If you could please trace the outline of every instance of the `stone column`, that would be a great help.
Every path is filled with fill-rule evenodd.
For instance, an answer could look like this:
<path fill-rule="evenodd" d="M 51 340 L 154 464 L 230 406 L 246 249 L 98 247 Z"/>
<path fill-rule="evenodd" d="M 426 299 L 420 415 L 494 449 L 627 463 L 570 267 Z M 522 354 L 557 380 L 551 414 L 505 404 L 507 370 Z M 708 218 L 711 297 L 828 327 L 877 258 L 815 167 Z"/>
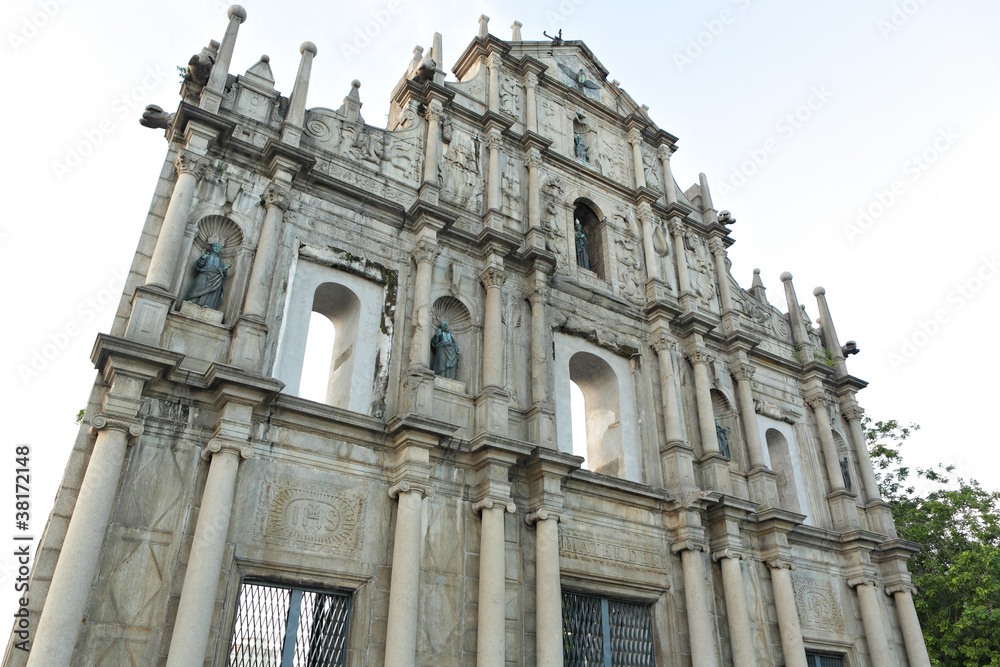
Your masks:
<path fill-rule="evenodd" d="M 714 411 L 711 396 L 711 386 L 707 366 L 713 359 L 703 347 L 692 347 L 687 356 L 693 366 L 698 413 L 699 427 L 704 454 L 719 453 L 719 446 L 715 424 Z"/>
<path fill-rule="evenodd" d="M 765 467 L 762 444 L 760 438 L 754 405 L 752 386 L 752 378 L 755 372 L 755 367 L 745 363 L 735 363 L 730 366 L 730 372 L 736 377 L 738 394 L 739 407 L 744 427 L 751 468 L 758 467 Z"/>
<path fill-rule="evenodd" d="M 97 415 L 91 419 L 91 425 L 98 433 L 52 578 L 27 662 L 29 667 L 45 667 L 71 664 L 75 646 L 84 622 L 90 593 L 97 570 L 106 528 L 108 524 L 129 439 L 142 435 L 143 427 L 134 420 Z M 141 394 L 143 381 L 133 378 L 118 377 L 109 393 L 122 393 L 135 401 Z"/>
<path fill-rule="evenodd" d="M 419 617 L 418 602 L 421 548 L 422 503 L 426 490 L 403 482 L 392 487 L 389 492 L 390 497 L 398 497 L 398 503 L 394 539 L 386 638 L 385 664 L 403 667 L 414 667 Z"/>
<path fill-rule="evenodd" d="M 680 551 L 681 555 L 685 592 L 685 599 L 691 649 L 692 667 L 717 667 L 719 663 L 716 650 L 716 640 L 714 630 L 714 621 L 706 591 L 712 588 L 706 579 L 701 552 L 707 550 L 703 544 L 690 541 L 674 545 L 674 551 Z"/>
<path fill-rule="evenodd" d="M 867 448 L 867 440 L 863 431 L 862 422 L 864 411 L 853 397 L 846 396 L 839 399 L 843 417 L 848 424 L 855 454 L 862 479 L 863 495 L 867 503 L 881 500 L 880 491 Z"/>
<path fill-rule="evenodd" d="M 430 102 L 426 115 L 428 123 L 423 176 L 423 183 L 431 183 L 436 185 L 438 181 L 438 166 L 441 142 L 441 123 L 443 115 L 443 108 L 441 102 L 435 99 Z"/>
<path fill-rule="evenodd" d="M 502 286 L 505 280 L 505 275 L 501 266 L 490 266 L 480 275 L 480 279 L 486 289 L 486 301 L 483 331 L 483 386 L 502 389 L 504 385 L 504 348 L 502 314 Z"/>
<path fill-rule="evenodd" d="M 184 667 L 203 664 L 211 629 L 224 553 L 235 496 L 239 460 L 252 457 L 252 449 L 244 442 L 215 438 L 208 445 L 202 454 L 203 458 L 210 458 L 211 462 L 198 516 L 198 520 L 191 548 L 167 659 L 167 667 Z"/>
<path fill-rule="evenodd" d="M 775 560 L 767 562 L 770 568 L 775 605 L 784 660 L 786 667 L 808 667 L 806 659 L 798 613 L 796 607 L 794 590 L 789 571 L 795 568 L 794 564 L 784 560 Z"/>
<path fill-rule="evenodd" d="M 726 265 L 726 247 L 722 240 L 716 237 L 711 239 L 709 245 L 711 253 L 714 259 L 715 269 L 719 286 L 720 300 L 723 314 L 733 311 L 733 306 L 731 292 L 729 282 L 729 274 Z"/>
<path fill-rule="evenodd" d="M 848 585 L 856 589 L 860 605 L 870 659 L 873 667 L 894 667 L 886 633 L 877 591 L 878 581 L 868 576 L 849 580 Z"/>
<path fill-rule="evenodd" d="M 417 265 L 414 283 L 413 334 L 411 343 L 409 364 L 410 368 L 429 367 L 431 351 L 430 346 L 433 325 L 430 300 L 433 266 L 435 260 L 439 252 L 436 242 L 436 235 L 428 231 L 418 240 L 413 255 Z"/>
<path fill-rule="evenodd" d="M 740 561 L 746 555 L 730 549 L 712 555 L 712 559 L 721 563 L 725 601 L 726 601 L 727 616 L 734 667 L 756 667 L 757 663 L 750 618 Z"/>
<path fill-rule="evenodd" d="M 527 204 L 528 214 L 528 228 L 541 228 L 540 193 L 540 186 L 539 169 L 542 164 L 541 154 L 537 148 L 531 148 L 528 152 L 526 163 L 528 170 L 528 200 Z"/>
<path fill-rule="evenodd" d="M 533 72 L 529 72 L 526 77 L 525 111 L 526 115 L 526 127 L 529 132 L 537 133 L 537 111 L 535 95 L 535 90 L 539 82 L 538 75 Z"/>
<path fill-rule="evenodd" d="M 635 176 L 634 181 L 634 188 L 646 187 L 641 145 L 641 135 L 638 129 L 632 127 L 627 134 L 627 141 L 632 147 L 632 152 Z"/>
<path fill-rule="evenodd" d="M 657 279 L 661 279 L 660 264 L 659 258 L 653 246 L 653 214 L 651 206 L 648 202 L 643 202 L 639 205 L 638 212 L 638 216 L 640 223 L 643 242 L 644 255 L 647 273 L 647 280 Z"/>
<path fill-rule="evenodd" d="M 816 418 L 818 433 L 820 439 L 822 452 L 831 486 L 832 491 L 846 491 L 835 442 L 832 436 L 832 429 L 827 409 L 830 402 L 826 396 L 816 394 L 806 397 L 806 401 L 813 411 Z"/>
<path fill-rule="evenodd" d="M 670 158 L 675 149 L 665 144 L 658 147 L 658 153 L 663 174 L 665 192 L 667 205 L 675 204 L 678 200 L 677 192 L 672 173 L 670 162 Z"/>
<path fill-rule="evenodd" d="M 514 503 L 501 504 L 490 497 L 474 504 L 474 511 L 481 511 L 481 529 L 477 645 L 477 667 L 505 667 L 505 558 L 504 513 L 516 511 Z"/>
<path fill-rule="evenodd" d="M 797 350 L 803 357 L 805 362 L 812 361 L 811 347 L 808 343 L 808 337 L 805 330 L 805 324 L 800 306 L 792 283 L 793 277 L 791 273 L 786 271 L 780 275 L 780 279 L 784 285 L 793 341 Z"/>
<path fill-rule="evenodd" d="M 284 212 L 289 208 L 290 202 L 288 189 L 272 182 L 266 189 L 262 198 L 266 213 L 256 251 L 248 285 L 243 315 L 261 320 L 265 319 L 272 278 L 277 255 Z"/>
<path fill-rule="evenodd" d="M 893 587 L 886 587 L 886 593 L 893 596 L 896 606 L 910 667 L 931 667 L 924 638 L 913 602 L 912 593 L 915 589 L 911 586 L 900 585 Z"/>
<path fill-rule="evenodd" d="M 501 210 L 501 189 L 500 156 L 502 144 L 502 132 L 498 129 L 490 129 L 486 141 L 489 152 L 489 158 L 487 188 L 487 210 Z"/>
<path fill-rule="evenodd" d="M 174 162 L 177 178 L 157 239 L 144 284 L 149 287 L 154 287 L 166 292 L 170 291 L 178 271 L 179 256 L 197 183 L 206 165 L 204 158 L 182 150 L 177 155 Z"/>
<path fill-rule="evenodd" d="M 668 220 L 668 228 L 673 240 L 674 262 L 677 269 L 679 295 L 682 299 L 682 304 L 688 304 L 685 309 L 690 311 L 690 304 L 696 304 L 696 300 L 691 298 L 692 293 L 683 236 L 684 226 L 680 218 L 675 217 Z"/>
<path fill-rule="evenodd" d="M 317 52 L 317 48 L 312 42 L 306 41 L 301 44 L 300 49 L 301 56 L 296 78 L 283 125 L 281 131 L 281 141 L 293 146 L 298 146 L 301 138 L 305 123 L 304 119 L 312 62 Z"/>
<path fill-rule="evenodd" d="M 564 663 L 562 639 L 562 607 L 558 539 L 558 525 L 560 517 L 543 509 L 529 514 L 526 518 L 529 524 L 534 523 L 536 527 L 536 667 L 562 667 Z"/>
<path fill-rule="evenodd" d="M 240 24 L 246 20 L 247 14 L 244 8 L 239 5 L 231 5 L 228 11 L 229 22 L 222 41 L 207 83 L 202 93 L 200 107 L 212 113 L 218 113 L 224 94 L 224 90 Z"/>
<path fill-rule="evenodd" d="M 491 53 L 487 59 L 488 76 L 489 82 L 488 105 L 488 111 L 499 114 L 500 106 L 499 76 L 502 64 L 502 57 L 497 53 Z"/>
<path fill-rule="evenodd" d="M 547 390 L 548 365 L 547 360 L 547 327 L 545 313 L 545 307 L 550 293 L 546 285 L 536 283 L 536 287 L 529 295 L 532 317 L 531 340 L 531 376 L 532 398 L 533 405 L 538 406 L 546 404 L 549 398 Z"/>

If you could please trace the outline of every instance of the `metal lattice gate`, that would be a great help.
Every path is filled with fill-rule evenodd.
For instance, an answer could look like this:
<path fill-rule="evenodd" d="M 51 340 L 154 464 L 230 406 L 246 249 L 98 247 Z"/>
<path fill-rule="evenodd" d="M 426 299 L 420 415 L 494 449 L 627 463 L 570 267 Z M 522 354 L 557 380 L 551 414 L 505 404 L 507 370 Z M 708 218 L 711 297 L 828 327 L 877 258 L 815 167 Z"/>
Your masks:
<path fill-rule="evenodd" d="M 244 582 L 241 587 L 228 664 L 232 667 L 339 667 L 345 665 L 347 631 L 350 612 L 350 596 L 346 594 L 318 592 L 309 590 L 285 588 L 269 584 Z"/>
<path fill-rule="evenodd" d="M 563 593 L 563 626 L 564 664 L 568 667 L 654 667 L 651 608 L 645 605 L 569 593 Z"/>

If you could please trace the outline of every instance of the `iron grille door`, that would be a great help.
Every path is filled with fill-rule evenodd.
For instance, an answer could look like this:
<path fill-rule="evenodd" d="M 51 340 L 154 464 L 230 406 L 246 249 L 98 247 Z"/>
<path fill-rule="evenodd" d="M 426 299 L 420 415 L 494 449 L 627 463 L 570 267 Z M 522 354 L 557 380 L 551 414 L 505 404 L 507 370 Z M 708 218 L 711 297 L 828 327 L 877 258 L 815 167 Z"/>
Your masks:
<path fill-rule="evenodd" d="M 604 598 L 563 593 L 563 622 L 564 666 L 569 667 L 655 667 L 653 647 L 651 610 L 649 606 Z"/>
<path fill-rule="evenodd" d="M 844 667 L 843 657 L 838 655 L 821 654 L 806 652 L 807 663 L 808 667 Z"/>
<path fill-rule="evenodd" d="M 350 596 L 342 593 L 329 593 L 287 588 L 269 584 L 244 582 L 241 587 L 228 664 L 232 667 L 341 667 L 346 664 L 346 641 L 350 610 Z"/>

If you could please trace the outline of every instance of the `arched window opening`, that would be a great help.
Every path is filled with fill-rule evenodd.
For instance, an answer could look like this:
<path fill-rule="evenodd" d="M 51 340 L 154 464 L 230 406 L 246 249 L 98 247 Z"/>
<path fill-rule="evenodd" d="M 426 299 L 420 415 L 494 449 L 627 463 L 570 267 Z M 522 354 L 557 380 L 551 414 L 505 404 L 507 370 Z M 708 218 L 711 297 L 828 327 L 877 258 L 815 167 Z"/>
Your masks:
<path fill-rule="evenodd" d="M 601 358 L 586 352 L 576 352 L 569 361 L 569 374 L 571 383 L 578 386 L 583 397 L 584 417 L 586 437 L 586 457 L 588 469 L 609 476 L 624 477 L 625 473 L 620 402 L 618 380 L 612 368 Z M 574 428 L 574 441 L 576 441 L 576 428 Z"/>
<path fill-rule="evenodd" d="M 576 260 L 578 267 L 592 271 L 602 278 L 605 277 L 604 257 L 602 236 L 600 232 L 601 219 L 592 206 L 584 200 L 576 200 L 574 211 L 574 229 Z"/>
<path fill-rule="evenodd" d="M 775 429 L 768 429 L 765 434 L 767 448 L 772 470 L 777 474 L 777 486 L 780 506 L 783 509 L 798 513 L 802 513 L 794 471 L 791 453 L 788 442 L 784 435 Z"/>
<path fill-rule="evenodd" d="M 572 435 L 572 454 L 584 458 L 583 467 L 589 469 L 587 452 L 586 409 L 582 390 L 576 382 L 570 381 L 570 390 Z"/>
<path fill-rule="evenodd" d="M 350 400 L 355 359 L 355 342 L 357 338 L 361 306 L 360 301 L 353 291 L 342 285 L 334 283 L 323 283 L 316 288 L 314 294 L 302 376 L 299 387 L 299 396 L 334 406 L 347 409 Z M 308 373 L 314 377 L 325 378 L 325 388 L 322 380 L 310 380 L 316 384 L 309 388 L 309 392 L 317 392 L 309 396 L 305 395 L 303 381 Z M 334 329 L 332 340 L 329 335 L 329 327 L 321 322 L 324 318 Z M 313 345 L 321 348 L 310 355 L 310 342 L 315 339 Z"/>

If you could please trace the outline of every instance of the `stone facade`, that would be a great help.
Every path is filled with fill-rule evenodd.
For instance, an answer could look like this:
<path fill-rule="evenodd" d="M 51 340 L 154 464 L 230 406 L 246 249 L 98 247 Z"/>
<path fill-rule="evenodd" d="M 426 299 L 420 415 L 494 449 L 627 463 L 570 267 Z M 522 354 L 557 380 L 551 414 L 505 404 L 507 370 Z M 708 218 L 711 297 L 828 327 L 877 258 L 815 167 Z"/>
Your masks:
<path fill-rule="evenodd" d="M 357 81 L 338 110 L 305 107 L 315 45 L 304 43 L 296 83 L 288 98 L 276 90 L 266 57 L 238 77 L 227 72 L 245 11 L 233 6 L 224 38 L 205 49 L 185 80 L 176 114 L 150 112 L 143 124 L 166 128 L 167 153 L 113 329 L 93 347 L 98 378 L 31 576 L 31 655 L 9 645 L 4 665 L 228 665 L 242 585 L 248 581 L 348 594 L 346 665 L 556 666 L 565 663 L 563 593 L 625 602 L 649 623 L 645 637 L 655 665 L 807 665 L 806 652 L 841 656 L 847 666 L 927 665 L 905 562 L 917 545 L 899 540 L 868 461 L 855 394 L 867 384 L 849 374 L 822 288 L 816 288 L 820 328 L 800 308 L 790 275 L 782 274 L 789 314 L 770 306 L 758 275 L 746 291 L 729 275 L 730 213 L 715 211 L 705 177 L 684 191 L 670 174 L 677 138 L 655 126 L 581 41 L 521 41 L 517 22 L 511 42 L 490 35 L 486 16 L 446 83 L 440 34 L 426 57 L 420 47 L 394 90 L 387 129 L 366 125 Z M 325 404 L 298 397 L 310 318 L 315 311 L 337 329 Z M 228 268 L 218 309 L 186 302 L 196 259 L 214 242 Z M 434 376 L 431 337 L 446 320 L 462 353 L 454 378 Z M 585 394 L 586 457 L 573 454 L 571 381 Z"/>

